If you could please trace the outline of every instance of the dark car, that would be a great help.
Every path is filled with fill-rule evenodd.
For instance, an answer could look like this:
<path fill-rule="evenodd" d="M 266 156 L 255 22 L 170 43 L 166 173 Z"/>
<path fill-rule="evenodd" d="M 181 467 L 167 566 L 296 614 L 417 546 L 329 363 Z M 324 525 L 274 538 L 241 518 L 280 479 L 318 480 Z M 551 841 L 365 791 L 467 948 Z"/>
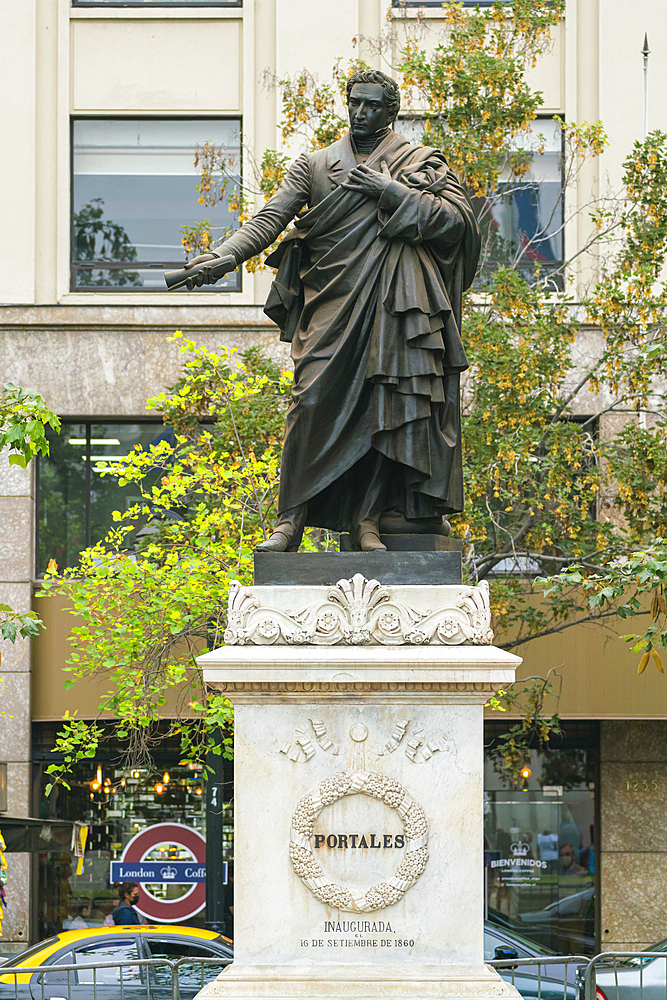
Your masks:
<path fill-rule="evenodd" d="M 497 970 L 503 979 L 514 984 L 525 1000 L 576 1000 L 576 963 L 569 964 L 564 963 L 544 966 L 538 970 L 538 965 L 520 966 L 514 968 L 501 968 Z M 519 934 L 496 926 L 487 920 L 484 926 L 484 961 L 489 962 L 500 960 L 556 957 L 556 953 L 549 949 L 540 946 Z"/>
<path fill-rule="evenodd" d="M 588 952 L 595 948 L 594 921 L 594 907 L 595 891 L 593 886 L 589 886 L 555 901 L 542 910 L 518 914 L 515 920 L 525 928 L 524 933 L 529 934 L 534 940 L 548 944 L 560 940 L 567 941 L 572 948 Z"/>

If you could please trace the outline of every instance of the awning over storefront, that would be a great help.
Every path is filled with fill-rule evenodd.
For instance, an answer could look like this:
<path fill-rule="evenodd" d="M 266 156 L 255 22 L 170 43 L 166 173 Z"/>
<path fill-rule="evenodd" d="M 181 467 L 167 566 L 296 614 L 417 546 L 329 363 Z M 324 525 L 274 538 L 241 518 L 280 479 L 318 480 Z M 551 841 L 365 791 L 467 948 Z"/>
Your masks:
<path fill-rule="evenodd" d="M 5 840 L 7 853 L 22 853 L 67 852 L 71 851 L 72 833 L 75 823 L 70 821 L 12 817 L 0 815 L 0 832 Z"/>

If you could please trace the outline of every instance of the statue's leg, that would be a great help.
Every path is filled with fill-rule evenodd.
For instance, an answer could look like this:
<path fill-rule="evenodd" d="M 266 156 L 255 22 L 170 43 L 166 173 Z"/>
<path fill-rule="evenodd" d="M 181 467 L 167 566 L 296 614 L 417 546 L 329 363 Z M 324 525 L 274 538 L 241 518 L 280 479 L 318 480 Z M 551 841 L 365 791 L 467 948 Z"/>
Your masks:
<path fill-rule="evenodd" d="M 305 525 L 308 506 L 306 502 L 279 514 L 276 526 L 268 538 L 255 547 L 257 552 L 274 551 L 278 552 L 297 551 L 301 542 Z"/>
<path fill-rule="evenodd" d="M 380 538 L 380 518 L 391 503 L 397 483 L 397 471 L 393 462 L 372 448 L 359 465 L 363 464 L 363 474 L 358 479 L 359 491 L 357 499 L 357 515 L 351 530 L 361 551 L 387 550 Z"/>

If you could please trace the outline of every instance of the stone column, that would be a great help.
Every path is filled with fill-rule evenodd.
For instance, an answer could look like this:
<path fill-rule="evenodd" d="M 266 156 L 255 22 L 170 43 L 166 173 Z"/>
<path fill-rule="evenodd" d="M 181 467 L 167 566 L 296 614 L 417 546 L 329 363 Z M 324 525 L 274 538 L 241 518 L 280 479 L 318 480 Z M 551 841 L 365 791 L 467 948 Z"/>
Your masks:
<path fill-rule="evenodd" d="M 19 638 L 16 642 L 0 641 L 0 761 L 7 764 L 8 815 L 22 817 L 30 816 L 31 790 L 31 703 L 30 642 Z M 32 466 L 24 470 L 8 464 L 6 451 L 0 455 L 0 601 L 25 614 L 31 609 L 31 580 L 34 564 L 33 534 L 34 475 Z M 8 905 L 2 925 L 0 955 L 22 951 L 29 944 L 30 882 L 30 855 L 8 853 Z"/>
<path fill-rule="evenodd" d="M 660 719 L 610 719 L 601 721 L 600 742 L 600 855 L 601 915 L 600 928 L 601 950 L 644 950 L 664 937 L 667 918 L 667 832 L 664 819 L 667 802 L 667 721 Z"/>
<path fill-rule="evenodd" d="M 199 657 L 206 683 L 226 694 L 235 706 L 235 961 L 199 997 L 517 997 L 516 991 L 483 963 L 483 706 L 493 692 L 512 681 L 519 658 L 490 645 L 488 589 L 453 586 L 382 586 L 359 575 L 330 587 L 231 587 L 227 645 Z"/>

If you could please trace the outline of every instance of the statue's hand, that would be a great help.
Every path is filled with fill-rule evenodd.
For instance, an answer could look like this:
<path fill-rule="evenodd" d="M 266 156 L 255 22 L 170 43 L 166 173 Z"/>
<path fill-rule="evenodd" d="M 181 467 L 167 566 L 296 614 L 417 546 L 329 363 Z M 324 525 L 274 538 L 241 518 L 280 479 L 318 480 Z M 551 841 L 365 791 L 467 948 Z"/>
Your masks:
<path fill-rule="evenodd" d="M 194 287 L 200 287 L 205 284 L 215 284 L 223 275 L 236 268 L 236 260 L 230 256 L 221 257 L 216 254 L 206 253 L 195 257 L 184 266 L 186 270 L 194 268 L 198 265 L 202 265 L 210 262 L 209 266 L 202 267 L 187 279 L 187 288 L 192 291 Z"/>
<path fill-rule="evenodd" d="M 365 194 L 378 199 L 384 192 L 392 179 L 384 159 L 381 164 L 382 172 L 377 171 L 364 164 L 357 165 L 351 172 L 341 186 L 348 190 Z"/>
<path fill-rule="evenodd" d="M 209 252 L 196 256 L 186 263 L 184 266 L 187 269 L 210 260 L 214 260 L 219 259 L 217 255 Z"/>

